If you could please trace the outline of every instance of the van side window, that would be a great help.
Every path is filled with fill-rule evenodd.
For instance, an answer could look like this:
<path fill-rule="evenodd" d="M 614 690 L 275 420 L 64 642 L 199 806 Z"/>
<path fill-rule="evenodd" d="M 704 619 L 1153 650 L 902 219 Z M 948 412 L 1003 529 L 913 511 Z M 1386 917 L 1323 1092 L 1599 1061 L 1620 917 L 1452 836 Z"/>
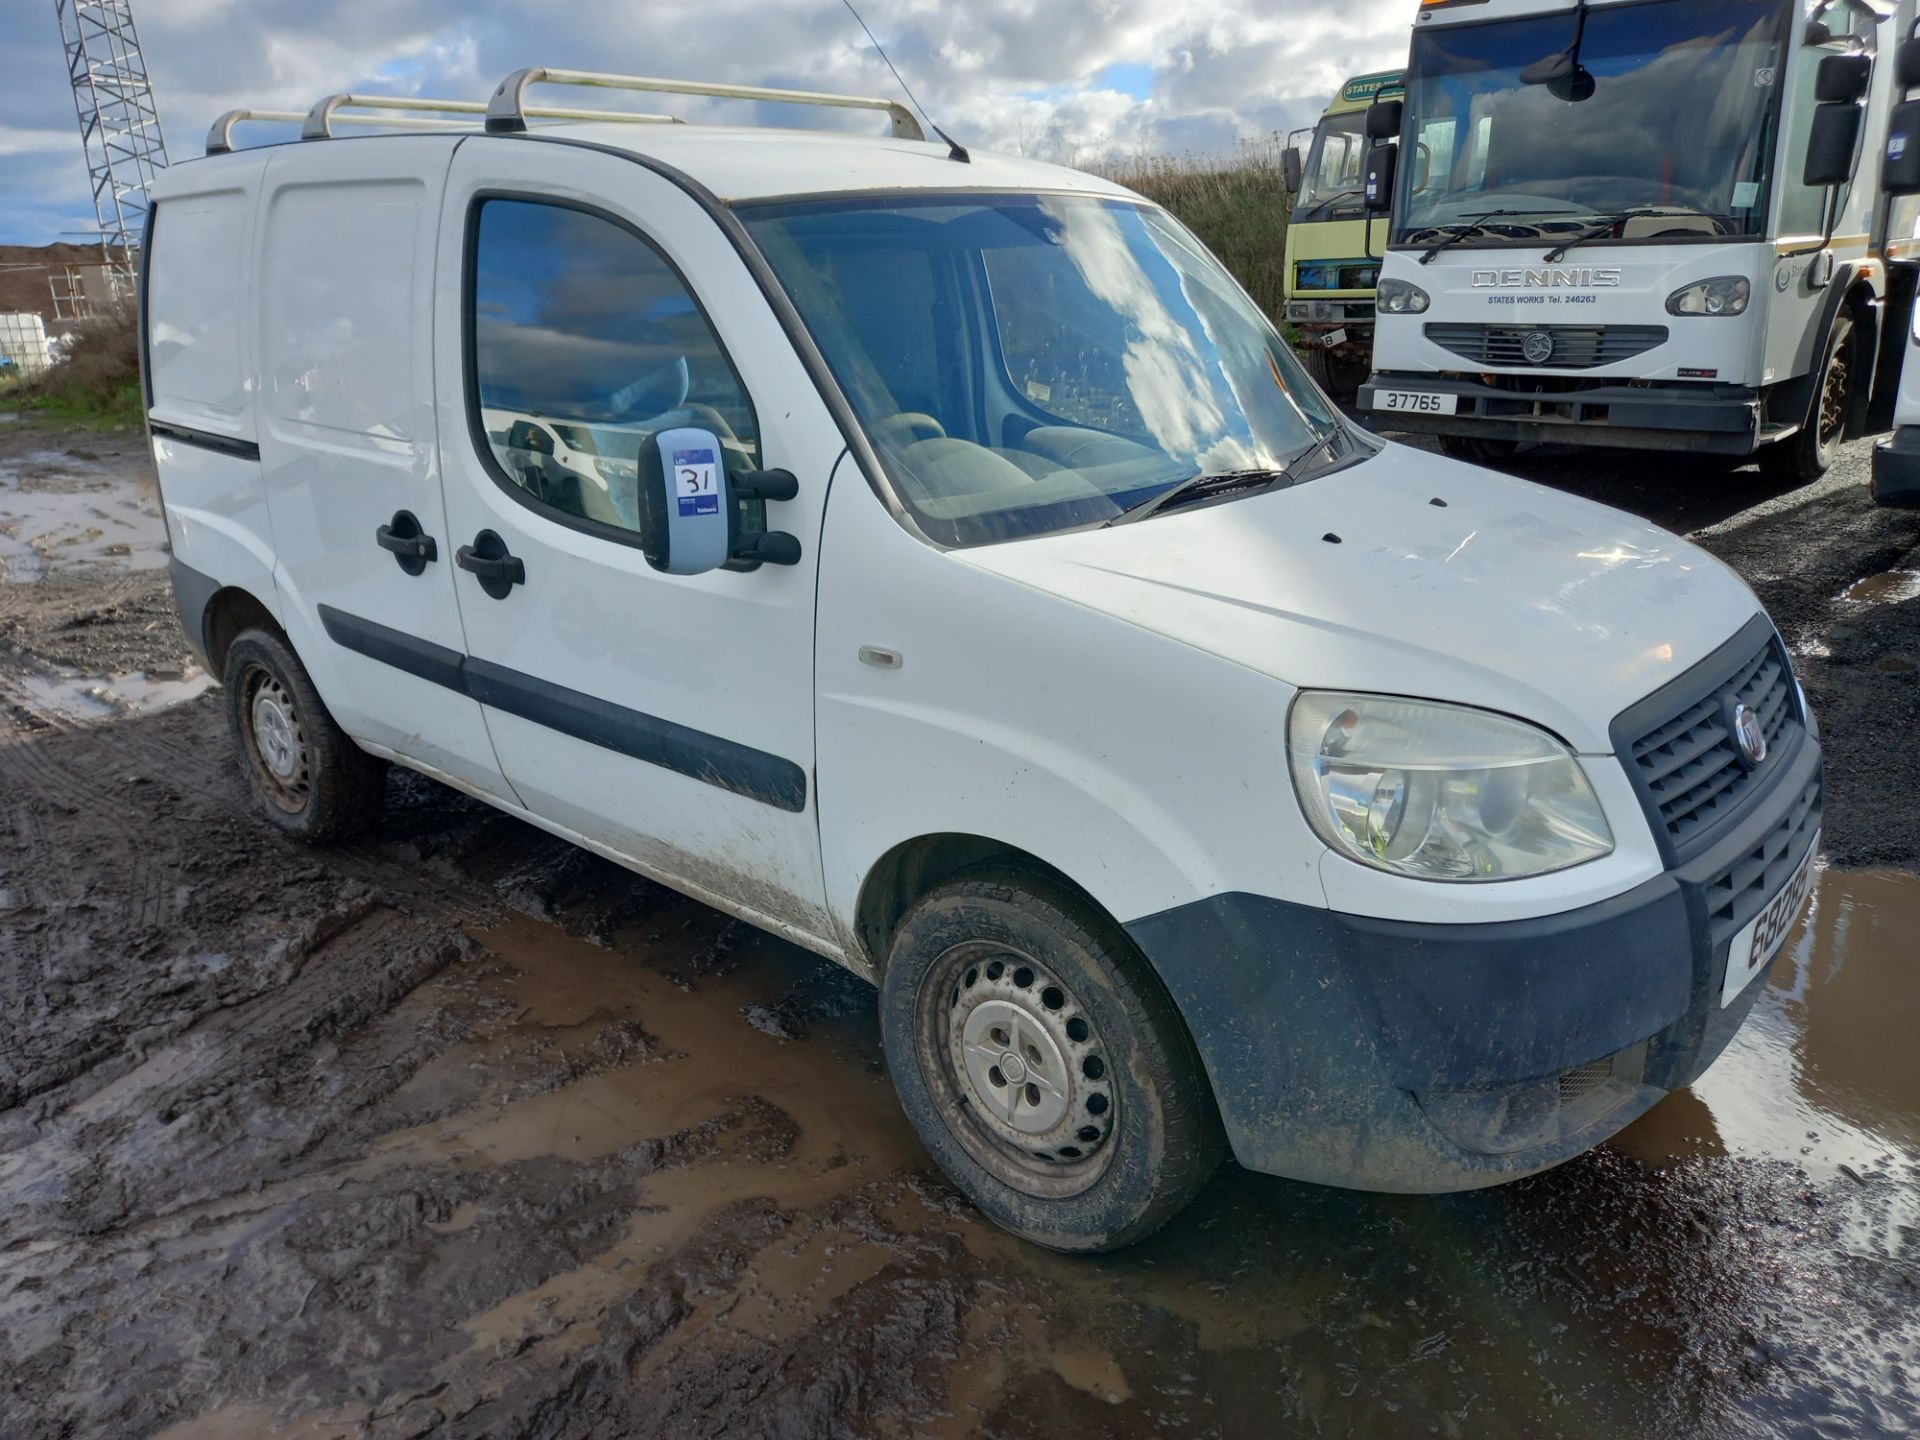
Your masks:
<path fill-rule="evenodd" d="M 741 382 L 695 299 L 672 264 L 638 233 L 608 216 L 555 203 L 492 198 L 481 200 L 470 229 L 466 304 L 471 337 L 469 399 L 494 464 L 495 477 L 540 505 L 614 531 L 638 534 L 640 506 L 637 459 L 646 437 L 659 430 L 689 425 L 714 431 L 722 442 L 730 469 L 759 469 L 756 419 Z"/>

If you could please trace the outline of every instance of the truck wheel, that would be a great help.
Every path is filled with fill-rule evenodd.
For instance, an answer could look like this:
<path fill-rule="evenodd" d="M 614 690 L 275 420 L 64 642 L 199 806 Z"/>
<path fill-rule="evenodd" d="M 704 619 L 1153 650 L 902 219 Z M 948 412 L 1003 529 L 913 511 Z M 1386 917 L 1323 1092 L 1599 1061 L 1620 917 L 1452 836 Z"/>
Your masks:
<path fill-rule="evenodd" d="M 1366 363 L 1344 358 L 1321 346 L 1300 346 L 1294 351 L 1314 383 L 1330 396 L 1342 400 L 1351 400 L 1368 377 L 1371 369 Z"/>
<path fill-rule="evenodd" d="M 1762 475 L 1767 482 L 1787 488 L 1816 482 L 1836 460 L 1842 440 L 1853 381 L 1850 346 L 1853 325 L 1850 317 L 1842 313 L 1834 321 L 1810 413 L 1800 430 L 1786 440 L 1772 442 L 1761 449 L 1756 457 Z"/>
<path fill-rule="evenodd" d="M 993 867 L 964 873 L 914 903 L 898 927 L 881 983 L 881 1021 L 889 1068 L 907 1114 L 945 1174 L 995 1223 L 1042 1246 L 1069 1252 L 1111 1251 L 1146 1237 L 1183 1208 L 1219 1165 L 1225 1145 L 1208 1083 L 1185 1026 L 1149 963 L 1118 927 L 1063 887 L 1019 868 Z"/>
<path fill-rule="evenodd" d="M 370 826 L 382 805 L 386 764 L 360 750 L 338 727 L 324 707 L 305 669 L 283 640 L 263 628 L 244 630 L 229 647 L 223 677 L 230 719 L 244 775 L 264 815 L 280 829 L 310 843 L 323 843 L 359 833 Z"/>

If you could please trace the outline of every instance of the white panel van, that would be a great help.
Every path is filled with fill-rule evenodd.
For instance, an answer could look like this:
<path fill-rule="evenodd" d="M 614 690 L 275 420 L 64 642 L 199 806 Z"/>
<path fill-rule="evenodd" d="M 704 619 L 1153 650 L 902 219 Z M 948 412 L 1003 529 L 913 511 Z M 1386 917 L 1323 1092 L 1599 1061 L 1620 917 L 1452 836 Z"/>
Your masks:
<path fill-rule="evenodd" d="M 1780 638 L 1745 584 L 1709 555 L 1624 513 L 1370 437 L 1315 390 L 1269 321 L 1186 229 L 1140 197 L 1089 174 L 927 142 L 894 106 L 894 137 L 593 119 L 537 124 L 524 72 L 500 87 L 485 128 L 333 136 L 346 97 L 322 103 L 304 141 L 233 151 L 229 116 L 208 155 L 158 179 L 142 297 L 147 402 L 184 628 L 223 683 L 242 769 L 270 822 L 317 842 L 375 822 L 387 764 L 407 765 L 874 979 L 892 1077 L 933 1158 L 990 1217 L 1045 1246 L 1093 1251 L 1134 1241 L 1177 1213 L 1227 1152 L 1254 1169 L 1333 1185 L 1423 1193 L 1494 1184 L 1556 1164 L 1597 1143 L 1705 1069 L 1741 1023 L 1807 890 L 1822 818 L 1821 748 Z"/>

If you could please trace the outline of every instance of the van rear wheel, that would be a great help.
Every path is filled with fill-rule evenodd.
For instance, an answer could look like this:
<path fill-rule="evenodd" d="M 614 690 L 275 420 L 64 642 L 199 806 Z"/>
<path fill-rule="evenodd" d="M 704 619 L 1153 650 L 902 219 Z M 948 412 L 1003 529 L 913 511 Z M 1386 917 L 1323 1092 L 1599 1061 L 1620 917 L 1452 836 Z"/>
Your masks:
<path fill-rule="evenodd" d="M 299 660 L 281 638 L 262 628 L 243 631 L 229 647 L 223 674 L 229 714 L 243 774 L 263 814 L 280 829 L 310 843 L 324 843 L 361 832 L 372 824 L 383 801 L 386 764 L 360 750 L 331 719 Z"/>
<path fill-rule="evenodd" d="M 952 1181 L 993 1221 L 1028 1240 L 1063 1252 L 1114 1250 L 1148 1236 L 1184 1207 L 1217 1167 L 1225 1147 L 1207 1080 L 1184 1024 L 1150 965 L 1119 928 L 1063 886 L 1019 868 L 973 870 L 940 886 L 913 904 L 898 928 L 881 984 L 881 1017 L 888 1064 L 904 1107 L 931 1154 Z"/>

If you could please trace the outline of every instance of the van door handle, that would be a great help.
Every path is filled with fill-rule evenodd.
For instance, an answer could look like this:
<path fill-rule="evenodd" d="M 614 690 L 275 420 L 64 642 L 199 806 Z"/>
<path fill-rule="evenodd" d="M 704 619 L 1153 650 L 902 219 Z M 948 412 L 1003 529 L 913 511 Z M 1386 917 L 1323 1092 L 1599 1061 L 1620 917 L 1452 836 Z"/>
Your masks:
<path fill-rule="evenodd" d="M 481 530 L 472 544 L 459 547 L 456 553 L 456 565 L 475 574 L 483 591 L 492 598 L 505 599 L 515 585 L 524 584 L 526 579 L 524 564 L 520 559 L 511 555 L 503 539 L 492 530 Z"/>
<path fill-rule="evenodd" d="M 397 562 L 406 573 L 417 576 L 423 572 L 427 564 L 437 560 L 437 546 L 434 539 L 424 533 L 416 517 L 408 511 L 402 510 L 396 513 L 388 524 L 376 528 L 376 544 L 394 554 Z"/>

